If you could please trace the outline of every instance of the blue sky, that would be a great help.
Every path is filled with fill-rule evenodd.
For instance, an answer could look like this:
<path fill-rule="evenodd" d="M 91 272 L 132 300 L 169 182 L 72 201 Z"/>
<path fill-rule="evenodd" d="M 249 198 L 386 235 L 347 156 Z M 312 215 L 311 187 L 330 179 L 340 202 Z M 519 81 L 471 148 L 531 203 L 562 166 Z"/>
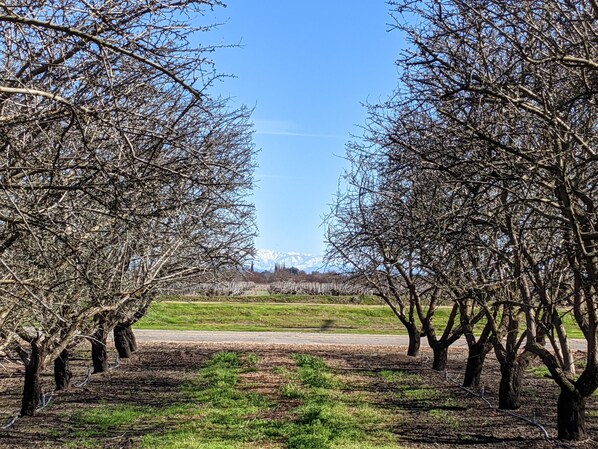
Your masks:
<path fill-rule="evenodd" d="M 366 113 L 362 103 L 383 101 L 392 91 L 397 81 L 397 70 L 394 64 L 402 45 L 400 33 L 387 31 L 391 20 L 384 0 L 254 0 L 228 0 L 226 9 L 219 8 L 206 16 L 224 24 L 210 35 L 211 43 L 241 45 L 237 48 L 222 48 L 212 55 L 218 71 L 236 76 L 217 84 L 214 91 L 231 98 L 236 105 L 244 104 L 255 109 L 252 116 L 255 127 L 254 141 L 259 151 L 254 198 L 260 235 L 256 241 L 256 248 L 317 254 L 324 253 L 322 217 L 329 211 L 345 163 L 342 158 L 351 134 L 360 134 L 359 126 L 365 122 Z"/>

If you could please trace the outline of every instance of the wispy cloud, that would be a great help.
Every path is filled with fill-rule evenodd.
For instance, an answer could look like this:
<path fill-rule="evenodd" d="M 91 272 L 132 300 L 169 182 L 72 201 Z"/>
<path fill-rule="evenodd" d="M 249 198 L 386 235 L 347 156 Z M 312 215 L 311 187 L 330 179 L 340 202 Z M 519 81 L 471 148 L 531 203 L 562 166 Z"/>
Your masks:
<path fill-rule="evenodd" d="M 319 138 L 346 139 L 342 136 L 325 134 L 309 133 L 300 131 L 297 124 L 288 120 L 274 120 L 254 119 L 255 133 L 257 135 L 286 136 L 298 137 Z"/>
<path fill-rule="evenodd" d="M 282 180 L 302 180 L 309 179 L 303 176 L 289 175 L 276 175 L 256 173 L 256 178 L 259 180 L 267 179 Z"/>

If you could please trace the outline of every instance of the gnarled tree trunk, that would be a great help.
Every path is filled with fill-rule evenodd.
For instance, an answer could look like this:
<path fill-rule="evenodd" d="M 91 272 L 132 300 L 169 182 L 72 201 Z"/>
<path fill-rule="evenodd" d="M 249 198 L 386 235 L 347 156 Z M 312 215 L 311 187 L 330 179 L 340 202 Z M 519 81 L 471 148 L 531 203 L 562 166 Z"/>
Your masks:
<path fill-rule="evenodd" d="M 114 338 L 115 346 L 118 352 L 120 358 L 130 358 L 133 352 L 137 351 L 137 346 L 135 337 L 133 332 L 131 326 L 126 323 L 120 323 L 115 326 L 114 331 Z"/>
<path fill-rule="evenodd" d="M 61 352 L 61 354 L 54 360 L 54 375 L 56 387 L 56 390 L 64 390 L 69 388 L 72 376 L 72 372 L 70 368 L 70 352 L 66 349 Z"/>
<path fill-rule="evenodd" d="M 436 343 L 431 345 L 433 353 L 433 360 L 432 369 L 438 371 L 445 371 L 448 363 L 448 346 L 444 344 L 440 343 L 440 344 Z"/>
<path fill-rule="evenodd" d="M 476 343 L 468 346 L 468 357 L 464 376 L 463 387 L 477 389 L 481 384 L 481 375 L 486 357 L 492 346 L 486 341 L 480 341 Z"/>
<path fill-rule="evenodd" d="M 585 421 L 585 412 L 586 398 L 582 396 L 577 392 L 573 392 L 565 388 L 562 388 L 558 399 L 557 408 L 557 416 L 558 438 L 568 440 L 582 440 L 587 438 L 587 433 Z"/>
<path fill-rule="evenodd" d="M 404 327 L 406 327 L 408 333 L 409 341 L 407 355 L 415 357 L 419 356 L 421 344 L 421 334 L 419 330 L 416 325 L 412 324 L 408 324 Z"/>
<path fill-rule="evenodd" d="M 511 410 L 520 408 L 521 404 L 521 384 L 524 371 L 527 364 L 516 359 L 502 362 L 500 363 L 501 376 L 499 388 L 499 409 Z"/>
<path fill-rule="evenodd" d="M 108 365 L 106 344 L 107 336 L 105 319 L 99 318 L 97 322 L 98 326 L 96 331 L 91 339 L 92 351 L 93 373 L 100 373 L 108 371 Z"/>
<path fill-rule="evenodd" d="M 138 349 L 136 338 L 131 326 L 129 325 L 126 330 L 127 340 L 131 349 L 131 352 L 136 352 Z"/>
<path fill-rule="evenodd" d="M 25 372 L 21 412 L 20 411 L 21 416 L 34 416 L 39 405 L 40 399 L 42 393 L 40 377 L 43 361 L 43 351 L 36 341 L 31 343 L 31 354 L 25 368 Z"/>

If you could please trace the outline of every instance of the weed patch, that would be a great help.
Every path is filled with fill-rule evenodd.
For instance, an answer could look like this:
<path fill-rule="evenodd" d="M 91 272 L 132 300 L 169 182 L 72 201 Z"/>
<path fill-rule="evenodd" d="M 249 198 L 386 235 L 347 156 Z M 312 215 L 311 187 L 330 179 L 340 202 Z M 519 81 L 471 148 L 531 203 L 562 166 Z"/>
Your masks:
<path fill-rule="evenodd" d="M 141 438 L 141 447 L 154 449 L 161 448 L 175 449 L 198 448 L 214 449 L 235 448 L 242 444 L 247 448 L 254 442 L 256 448 L 260 447 L 260 442 L 273 436 L 278 437 L 276 422 L 258 418 L 260 414 L 271 409 L 273 405 L 272 401 L 265 396 L 252 392 L 245 392 L 238 388 L 240 373 L 254 370 L 260 358 L 255 354 L 249 354 L 244 357 L 234 352 L 219 352 L 209 361 L 196 378 L 184 383 L 181 389 L 182 402 L 165 407 L 139 407 L 124 405 L 102 405 L 80 412 L 75 418 L 78 425 L 90 430 L 78 430 L 73 434 L 77 439 L 74 447 L 98 447 L 94 439 L 117 433 L 128 433 L 133 428 L 143 427 L 144 423 L 151 422 L 154 428 L 163 424 L 163 432 L 147 431 Z"/>
<path fill-rule="evenodd" d="M 136 447 L 148 449 L 230 449 L 275 447 L 293 449 L 374 449 L 397 448 L 397 436 L 390 431 L 397 414 L 391 415 L 371 402 L 371 395 L 362 390 L 372 378 L 367 373 L 344 376 L 329 367 L 322 358 L 306 354 L 294 354 L 290 357 L 296 365 L 292 367 L 277 367 L 269 370 L 283 380 L 283 384 L 275 389 L 280 399 L 286 399 L 283 413 L 277 410 L 283 403 L 251 390 L 243 374 L 256 371 L 261 362 L 259 355 L 252 353 L 243 355 L 236 352 L 219 352 L 208 361 L 194 378 L 187 380 L 179 389 L 179 401 L 164 407 L 101 404 L 81 412 L 75 418 L 78 429 L 71 447 L 102 447 L 101 442 L 115 434 L 134 439 Z"/>
<path fill-rule="evenodd" d="M 203 447 L 210 448 L 223 448 L 236 447 L 241 443 L 257 443 L 272 436 L 277 436 L 276 423 L 265 419 L 260 419 L 259 415 L 271 409 L 274 405 L 270 399 L 257 393 L 244 391 L 238 387 L 239 377 L 242 372 L 254 371 L 259 359 L 258 354 L 249 354 L 244 357 L 235 352 L 221 352 L 216 354 L 200 372 L 199 376 L 183 386 L 184 395 L 199 406 L 201 420 L 181 425 L 176 431 L 160 435 L 147 435 L 142 439 L 143 447 L 152 448 L 162 447 L 169 448 Z"/>
<path fill-rule="evenodd" d="M 528 372 L 534 376 L 540 378 L 550 378 L 551 376 L 550 372 L 547 367 L 543 366 L 535 366 L 528 368 Z"/>
<path fill-rule="evenodd" d="M 439 409 L 434 408 L 429 411 L 430 416 L 434 418 L 444 425 L 445 425 L 454 430 L 458 430 L 460 427 L 460 423 L 453 415 L 449 413 L 445 410 Z"/>
<path fill-rule="evenodd" d="M 292 358 L 298 367 L 296 373 L 292 374 L 287 385 L 296 386 L 295 382 L 300 381 L 303 394 L 303 404 L 293 410 L 297 420 L 285 426 L 284 432 L 289 449 L 326 449 L 355 447 L 356 448 L 371 448 L 395 447 L 396 437 L 389 432 L 376 430 L 376 426 L 385 426 L 389 422 L 383 413 L 366 403 L 364 396 L 346 395 L 342 390 L 350 390 L 351 386 L 342 383 L 341 379 L 333 374 L 323 359 L 308 354 L 293 354 Z"/>

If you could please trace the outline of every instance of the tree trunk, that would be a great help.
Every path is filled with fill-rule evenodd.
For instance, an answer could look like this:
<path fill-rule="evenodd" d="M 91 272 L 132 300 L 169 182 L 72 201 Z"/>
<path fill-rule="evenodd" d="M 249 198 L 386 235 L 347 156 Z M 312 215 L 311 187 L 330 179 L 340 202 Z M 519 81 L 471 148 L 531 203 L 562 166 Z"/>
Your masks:
<path fill-rule="evenodd" d="M 438 371 L 443 371 L 446 369 L 448 362 L 448 347 L 444 345 L 440 344 L 432 344 L 433 356 L 433 362 L 432 369 Z"/>
<path fill-rule="evenodd" d="M 139 349 L 138 348 L 135 335 L 130 325 L 127 328 L 126 332 L 131 352 L 135 352 Z"/>
<path fill-rule="evenodd" d="M 415 357 L 419 356 L 420 349 L 421 343 L 421 338 L 420 333 L 416 326 L 411 324 L 406 326 L 408 334 L 409 339 L 409 343 L 407 355 Z"/>
<path fill-rule="evenodd" d="M 469 345 L 468 358 L 463 383 L 463 387 L 477 389 L 481 383 L 481 375 L 486 356 L 490 349 L 490 347 L 484 342 Z"/>
<path fill-rule="evenodd" d="M 41 349 L 36 342 L 31 344 L 31 355 L 25 369 L 25 373 L 21 412 L 21 416 L 34 416 L 39 405 L 41 394 L 42 394 L 40 376 L 42 368 L 43 354 Z"/>
<path fill-rule="evenodd" d="M 566 440 L 583 440 L 587 438 L 587 432 L 585 422 L 585 412 L 586 398 L 575 392 L 562 388 L 558 399 L 557 412 L 557 416 L 558 438 Z"/>
<path fill-rule="evenodd" d="M 114 329 L 114 338 L 115 346 L 118 352 L 120 358 L 130 358 L 132 354 L 137 348 L 135 337 L 131 327 L 125 324 L 117 324 Z"/>
<path fill-rule="evenodd" d="M 70 368 L 70 356 L 69 351 L 66 349 L 61 352 L 60 356 L 55 359 L 54 364 L 54 375 L 56 386 L 56 390 L 64 390 L 69 388 L 72 376 L 72 372 Z"/>
<path fill-rule="evenodd" d="M 521 392 L 521 384 L 524 371 L 526 364 L 522 364 L 516 360 L 501 363 L 501 376 L 499 390 L 499 408 L 501 409 L 512 410 L 520 408 L 521 404 L 520 396 Z"/>
<path fill-rule="evenodd" d="M 91 341 L 92 347 L 92 351 L 93 373 L 100 373 L 108 371 L 108 365 L 106 345 L 107 336 L 105 330 L 105 322 L 100 322 L 98 328 L 94 334 Z"/>

